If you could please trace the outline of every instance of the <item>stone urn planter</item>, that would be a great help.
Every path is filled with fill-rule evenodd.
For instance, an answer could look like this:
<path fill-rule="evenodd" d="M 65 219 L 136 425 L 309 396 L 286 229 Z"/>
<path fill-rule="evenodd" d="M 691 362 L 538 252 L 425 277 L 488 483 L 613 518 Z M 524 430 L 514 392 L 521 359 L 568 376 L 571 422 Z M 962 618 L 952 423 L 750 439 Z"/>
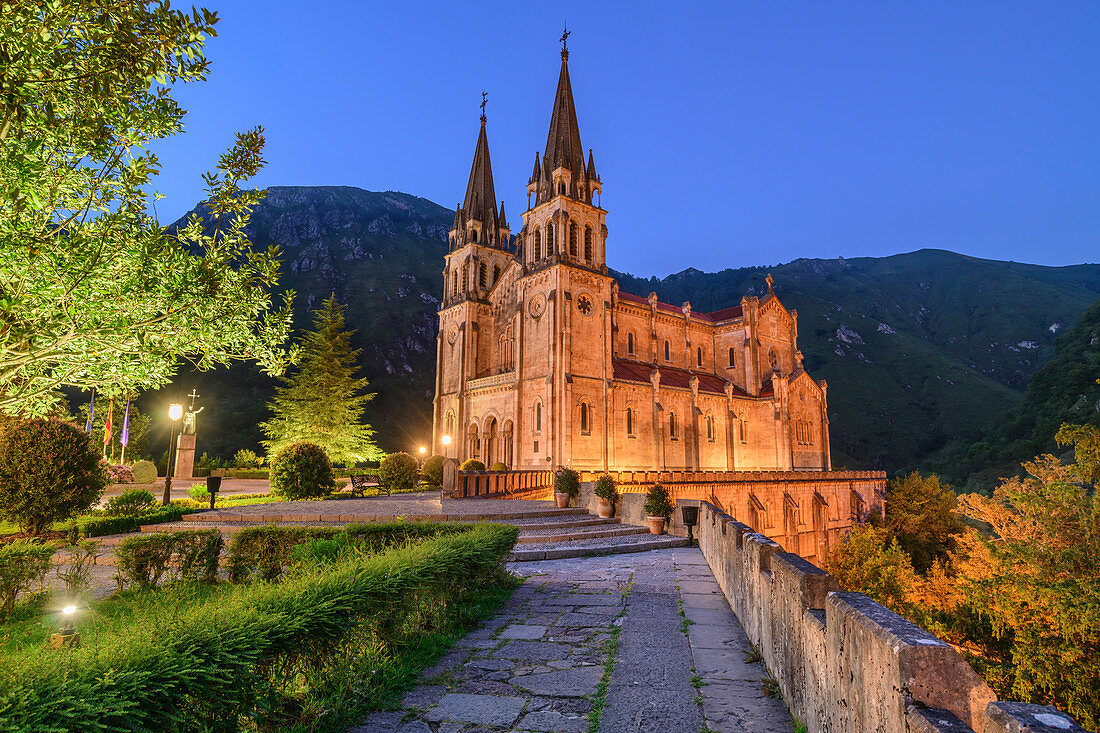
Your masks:
<path fill-rule="evenodd" d="M 648 516 L 647 518 L 651 534 L 656 535 L 663 535 L 665 531 L 666 517 L 660 517 Z"/>
<path fill-rule="evenodd" d="M 600 518 L 611 518 L 614 514 L 614 503 L 610 500 L 601 498 L 598 500 L 597 513 Z"/>
<path fill-rule="evenodd" d="M 558 508 L 563 509 L 568 508 L 571 496 L 567 493 L 555 492 L 555 498 L 556 504 Z"/>

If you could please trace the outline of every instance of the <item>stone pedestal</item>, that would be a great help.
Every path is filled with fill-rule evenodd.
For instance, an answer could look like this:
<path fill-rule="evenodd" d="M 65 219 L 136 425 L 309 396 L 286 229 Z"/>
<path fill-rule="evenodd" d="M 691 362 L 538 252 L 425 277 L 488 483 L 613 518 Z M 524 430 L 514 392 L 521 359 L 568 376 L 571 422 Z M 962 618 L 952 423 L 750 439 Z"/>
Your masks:
<path fill-rule="evenodd" d="M 177 439 L 177 444 L 175 460 L 175 469 L 173 474 L 174 478 L 192 478 L 195 457 L 196 437 L 194 434 L 180 434 Z"/>

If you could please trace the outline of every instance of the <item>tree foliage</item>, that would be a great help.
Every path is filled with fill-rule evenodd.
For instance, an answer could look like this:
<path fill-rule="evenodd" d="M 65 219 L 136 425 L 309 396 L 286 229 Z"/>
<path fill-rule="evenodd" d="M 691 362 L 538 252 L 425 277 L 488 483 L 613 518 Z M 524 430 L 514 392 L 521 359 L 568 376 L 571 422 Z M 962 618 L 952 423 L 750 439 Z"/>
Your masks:
<path fill-rule="evenodd" d="M 963 523 L 955 508 L 956 498 L 954 492 L 935 475 L 923 476 L 915 471 L 907 475 L 898 477 L 891 481 L 888 487 L 885 516 L 885 525 L 891 536 L 911 558 L 914 569 L 926 574 L 936 560 L 947 560 L 948 552 L 954 547 L 955 539 L 964 529 Z"/>
<path fill-rule="evenodd" d="M 205 177 L 208 217 L 216 222 L 212 235 L 205 233 L 198 217 L 171 234 L 149 212 L 149 189 L 161 167 L 149 144 L 181 132 L 184 111 L 171 96 L 171 85 L 203 80 L 209 70 L 203 44 L 214 32 L 217 15 L 204 9 L 183 12 L 171 9 L 166 0 L 134 2 L 32 0 L 4 4 L 0 26 L 0 412 L 46 415 L 62 386 L 99 389 L 107 395 L 158 387 L 170 381 L 180 356 L 203 368 L 240 359 L 256 359 L 268 370 L 279 373 L 291 355 L 281 348 L 289 329 L 290 307 L 273 309 L 269 289 L 276 281 L 279 265 L 277 251 L 253 252 L 244 230 L 249 212 L 263 194 L 238 187 L 262 167 L 263 133 L 259 128 L 238 135 L 234 145 Z"/>
<path fill-rule="evenodd" d="M 361 350 L 351 349 L 350 340 L 352 332 L 345 329 L 344 308 L 332 295 L 326 299 L 315 316 L 315 330 L 304 335 L 300 367 L 286 378 L 269 407 L 275 415 L 261 426 L 268 439 L 262 443 L 271 455 L 290 443 L 304 440 L 320 445 L 334 462 L 348 464 L 380 459 L 382 454 L 373 441 L 374 429 L 361 421 L 365 405 L 375 395 L 365 392 L 369 381 L 355 376 L 358 370 L 356 362 Z"/>

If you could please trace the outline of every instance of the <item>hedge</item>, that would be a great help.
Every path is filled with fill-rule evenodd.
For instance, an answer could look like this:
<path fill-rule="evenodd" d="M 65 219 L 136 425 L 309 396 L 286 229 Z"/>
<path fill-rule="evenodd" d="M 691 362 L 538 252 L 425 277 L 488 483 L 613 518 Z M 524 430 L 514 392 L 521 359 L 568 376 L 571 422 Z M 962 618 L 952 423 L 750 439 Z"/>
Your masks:
<path fill-rule="evenodd" d="M 62 664 L 55 650 L 28 648 L 20 660 L 11 655 L 0 663 L 0 731 L 53 731 L 220 730 L 233 728 L 241 716 L 262 717 L 274 690 L 292 688 L 293 680 L 278 677 L 288 666 L 295 675 L 306 665 L 337 665 L 338 644 L 370 630 L 385 637 L 408 624 L 421 625 L 420 614 L 430 599 L 440 619 L 456 612 L 476 592 L 499 576 L 501 562 L 516 540 L 518 530 L 508 525 L 475 525 L 455 534 L 368 558 L 351 557 L 317 572 L 293 576 L 285 582 L 244 585 L 184 608 L 154 604 L 99 635 L 98 640 L 67 653 Z"/>
<path fill-rule="evenodd" d="M 470 525 L 427 522 L 389 522 L 391 523 L 349 524 L 343 528 L 269 525 L 246 528 L 236 533 L 230 543 L 227 555 L 226 568 L 229 581 L 240 582 L 256 577 L 266 580 L 275 580 L 291 565 L 291 553 L 296 545 L 313 540 L 330 540 L 345 534 L 350 543 L 367 552 L 376 553 L 409 542 L 456 534 L 469 529 Z"/>
<path fill-rule="evenodd" d="M 79 528 L 82 534 L 87 538 L 138 531 L 142 525 L 148 525 L 179 521 L 183 515 L 194 513 L 193 509 L 169 505 L 141 515 L 112 517 L 108 516 L 94 517 L 77 521 L 72 524 Z"/>
<path fill-rule="evenodd" d="M 220 554 L 224 542 L 219 529 L 196 531 L 188 530 L 173 532 L 161 532 L 137 535 L 124 540 L 115 552 L 119 587 L 120 591 L 128 586 L 148 589 L 157 587 L 166 572 L 172 580 L 193 579 L 211 583 L 216 580 Z"/>

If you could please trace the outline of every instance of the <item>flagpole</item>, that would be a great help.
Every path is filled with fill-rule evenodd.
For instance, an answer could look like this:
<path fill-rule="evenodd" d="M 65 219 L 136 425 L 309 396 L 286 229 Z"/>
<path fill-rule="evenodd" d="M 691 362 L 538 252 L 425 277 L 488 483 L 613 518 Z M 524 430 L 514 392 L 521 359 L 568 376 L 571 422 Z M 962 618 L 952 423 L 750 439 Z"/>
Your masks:
<path fill-rule="evenodd" d="M 124 464 L 125 451 L 128 443 L 129 435 L 129 414 L 131 397 L 128 397 L 125 412 L 124 420 L 120 436 L 121 451 L 120 464 Z"/>

